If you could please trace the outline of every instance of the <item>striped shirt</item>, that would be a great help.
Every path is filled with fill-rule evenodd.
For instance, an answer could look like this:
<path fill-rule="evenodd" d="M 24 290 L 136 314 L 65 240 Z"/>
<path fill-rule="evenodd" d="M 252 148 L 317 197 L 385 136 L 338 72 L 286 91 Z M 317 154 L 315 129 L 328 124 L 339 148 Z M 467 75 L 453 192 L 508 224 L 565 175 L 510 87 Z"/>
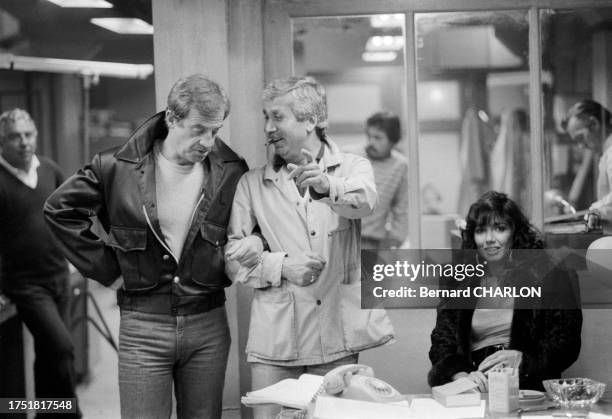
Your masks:
<path fill-rule="evenodd" d="M 369 216 L 362 219 L 362 237 L 378 240 L 382 240 L 388 237 L 401 243 L 407 238 L 408 230 L 408 161 L 399 151 L 391 150 L 391 154 L 388 158 L 380 160 L 369 159 L 373 169 L 378 196 L 378 203 L 373 213 Z M 367 159 L 367 155 L 363 149 L 360 154 Z M 387 223 L 389 223 L 389 230 L 387 233 Z"/>

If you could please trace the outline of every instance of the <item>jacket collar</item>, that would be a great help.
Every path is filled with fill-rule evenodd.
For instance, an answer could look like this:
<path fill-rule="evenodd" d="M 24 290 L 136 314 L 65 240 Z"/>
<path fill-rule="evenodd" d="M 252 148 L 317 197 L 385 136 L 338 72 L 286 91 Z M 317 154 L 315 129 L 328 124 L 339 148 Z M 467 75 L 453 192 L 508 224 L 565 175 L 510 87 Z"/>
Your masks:
<path fill-rule="evenodd" d="M 326 138 L 325 143 L 327 146 L 323 147 L 324 151 L 321 160 L 323 171 L 326 172 L 331 168 L 340 165 L 344 158 L 343 154 L 337 145 L 332 141 Z M 275 154 L 267 163 L 264 170 L 264 179 L 272 180 L 278 177 L 276 167 L 280 164 L 284 164 L 284 160 Z"/>
<path fill-rule="evenodd" d="M 114 154 L 117 159 L 132 163 L 141 163 L 146 156 L 152 152 L 155 141 L 167 138 L 168 130 L 164 119 L 165 112 L 162 111 L 152 116 L 139 127 L 136 130 L 128 139 L 126 143 Z M 212 151 L 208 154 L 208 158 L 212 164 L 222 165 L 222 163 L 240 160 L 240 157 L 231 149 L 218 137 L 217 137 Z"/>

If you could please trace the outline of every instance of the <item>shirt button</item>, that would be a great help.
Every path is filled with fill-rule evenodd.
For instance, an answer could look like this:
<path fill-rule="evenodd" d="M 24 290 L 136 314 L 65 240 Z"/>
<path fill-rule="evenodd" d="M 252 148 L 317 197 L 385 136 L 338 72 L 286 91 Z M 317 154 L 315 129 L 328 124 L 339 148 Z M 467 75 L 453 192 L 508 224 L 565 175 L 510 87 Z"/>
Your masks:
<path fill-rule="evenodd" d="M 168 254 L 164 254 L 162 257 L 162 259 L 165 261 L 167 261 L 171 258 L 170 257 Z"/>
<path fill-rule="evenodd" d="M 317 305 L 321 305 L 321 300 L 317 300 L 316 303 Z"/>
<path fill-rule="evenodd" d="M 310 235 L 311 233 L 311 236 L 315 236 L 316 232 L 315 231 L 311 231 Z"/>
<path fill-rule="evenodd" d="M 180 278 L 177 276 L 176 275 L 173 279 L 174 283 L 177 284 L 180 282 Z"/>

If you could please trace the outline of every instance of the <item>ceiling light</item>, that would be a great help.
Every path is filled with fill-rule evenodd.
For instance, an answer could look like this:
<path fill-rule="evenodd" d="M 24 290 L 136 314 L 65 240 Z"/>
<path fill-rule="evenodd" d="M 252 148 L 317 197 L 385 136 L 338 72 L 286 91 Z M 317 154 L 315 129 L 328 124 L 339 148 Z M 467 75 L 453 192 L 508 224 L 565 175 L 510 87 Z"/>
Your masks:
<path fill-rule="evenodd" d="M 367 51 L 362 54 L 363 61 L 370 62 L 387 62 L 395 60 L 397 56 L 397 53 L 393 51 L 387 51 L 367 52 Z"/>
<path fill-rule="evenodd" d="M 111 31 L 121 34 L 153 34 L 153 26 L 140 19 L 134 18 L 93 18 L 89 21 L 96 25 Z"/>
<path fill-rule="evenodd" d="M 102 0 L 46 0 L 57 5 L 61 7 L 68 8 L 112 8 L 113 6 L 112 4 L 106 1 Z"/>
<path fill-rule="evenodd" d="M 370 17 L 370 25 L 375 28 L 402 28 L 404 24 L 405 19 L 404 14 L 398 13 L 400 14 L 385 14 L 375 15 Z"/>
<path fill-rule="evenodd" d="M 0 69 L 5 69 L 44 72 L 76 74 L 87 76 L 100 77 L 137 78 L 144 79 L 151 75 L 154 69 L 151 64 L 134 64 L 94 61 L 62 59 L 24 56 L 18 56 L 10 54 L 0 54 Z"/>
<path fill-rule="evenodd" d="M 365 47 L 366 51 L 393 51 L 398 50 L 403 48 L 404 44 L 404 40 L 403 36 L 392 36 L 388 35 L 382 36 L 376 35 L 378 36 L 371 36 L 368 40 Z"/>

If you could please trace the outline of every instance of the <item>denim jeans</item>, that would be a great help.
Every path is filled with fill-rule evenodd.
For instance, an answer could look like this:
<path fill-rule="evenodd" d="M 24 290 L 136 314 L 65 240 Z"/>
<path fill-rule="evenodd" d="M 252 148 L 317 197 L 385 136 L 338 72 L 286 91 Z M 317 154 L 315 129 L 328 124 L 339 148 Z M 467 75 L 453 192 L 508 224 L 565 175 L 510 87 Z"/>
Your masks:
<path fill-rule="evenodd" d="M 358 362 L 358 354 L 354 354 L 325 364 L 310 365 L 302 366 L 283 366 L 260 363 L 251 363 L 252 385 L 252 389 L 255 390 L 271 385 L 281 380 L 290 378 L 297 379 L 300 375 L 305 373 L 317 375 L 324 375 L 336 367 L 349 364 L 354 364 Z M 261 405 L 253 407 L 253 415 L 254 419 L 274 419 L 280 412 L 282 407 L 274 405 Z"/>
<path fill-rule="evenodd" d="M 177 405 L 177 418 L 220 418 L 222 410 L 222 398 L 226 366 L 230 344 L 230 338 L 225 307 L 223 306 L 203 313 L 181 316 L 146 313 L 122 310 L 121 315 L 119 339 L 119 380 L 121 415 L 123 419 L 166 419 L 171 417 L 173 384 Z"/>
<path fill-rule="evenodd" d="M 75 387 L 74 354 L 74 348 L 69 330 L 70 287 L 67 275 L 58 275 L 41 284 L 25 282 L 4 291 L 15 304 L 20 318 L 33 336 L 35 356 L 34 368 L 35 394 L 37 398 L 76 398 Z M 53 414 L 54 418 L 69 417 L 81 417 L 77 406 L 77 413 L 67 414 Z M 41 416 L 40 412 L 37 417 Z"/>

